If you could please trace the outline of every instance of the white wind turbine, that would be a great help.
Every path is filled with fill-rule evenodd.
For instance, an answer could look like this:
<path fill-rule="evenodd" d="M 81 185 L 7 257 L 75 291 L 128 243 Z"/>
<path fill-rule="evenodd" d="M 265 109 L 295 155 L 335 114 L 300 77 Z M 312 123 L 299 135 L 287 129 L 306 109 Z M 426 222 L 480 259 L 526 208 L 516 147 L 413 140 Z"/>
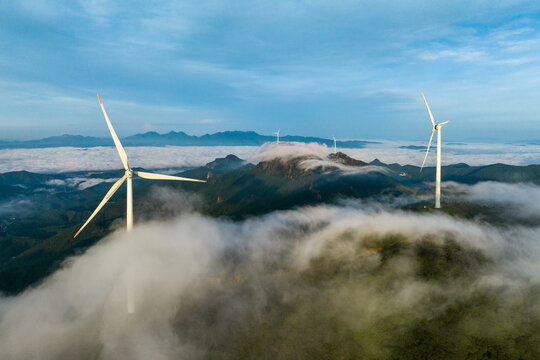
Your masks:
<path fill-rule="evenodd" d="M 89 218 L 74 236 L 74 238 L 80 233 L 95 216 L 124 182 L 127 180 L 127 197 L 126 220 L 127 231 L 131 231 L 133 227 L 133 209 L 132 186 L 132 178 L 134 174 L 144 179 L 165 180 L 174 180 L 200 182 L 205 182 L 207 181 L 181 177 L 159 174 L 132 170 L 129 166 L 126 153 L 119 140 L 106 113 L 105 109 L 98 94 L 99 102 L 109 129 L 125 170 L 125 174 L 116 182 L 112 186 L 98 206 Z M 134 312 L 135 305 L 130 283 L 128 280 L 127 291 L 127 312 L 131 314 Z"/>
<path fill-rule="evenodd" d="M 129 166 L 126 153 L 116 134 L 108 117 L 99 95 L 98 96 L 99 102 L 109 129 L 125 170 L 125 174 L 116 182 L 112 186 L 96 209 L 75 235 L 74 238 L 81 232 L 113 195 L 123 183 L 123 182 L 127 180 L 127 198 L 126 221 L 127 230 L 130 231 L 133 227 L 133 209 L 132 186 L 132 177 L 135 175 L 145 179 L 164 180 L 174 180 L 200 182 L 205 182 L 207 181 L 180 177 L 132 170 Z"/>
<path fill-rule="evenodd" d="M 279 144 L 279 137 L 280 129 L 277 130 L 279 131 L 272 133 L 277 136 L 277 142 L 275 143 Z"/>
<path fill-rule="evenodd" d="M 333 142 L 334 154 L 338 153 L 337 152 L 337 148 L 336 139 L 333 135 Z"/>
<path fill-rule="evenodd" d="M 436 172 L 436 180 L 435 203 L 435 208 L 441 208 L 440 201 L 441 173 L 441 130 L 443 125 L 447 124 L 450 120 L 439 124 L 435 124 L 434 119 L 426 99 L 422 91 L 421 92 L 428 111 L 432 125 L 433 126 L 425 157 L 421 167 L 419 172 L 421 172 L 426 161 L 429 151 L 433 136 L 435 131 L 437 131 L 437 149 Z"/>

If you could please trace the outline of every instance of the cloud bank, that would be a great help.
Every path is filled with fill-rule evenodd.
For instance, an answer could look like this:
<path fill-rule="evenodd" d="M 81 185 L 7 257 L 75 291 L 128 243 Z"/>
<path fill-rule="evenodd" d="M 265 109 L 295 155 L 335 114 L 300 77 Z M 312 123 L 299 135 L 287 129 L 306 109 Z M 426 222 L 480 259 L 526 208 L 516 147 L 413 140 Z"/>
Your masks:
<path fill-rule="evenodd" d="M 521 166 L 533 164 L 540 164 L 540 146 L 532 144 L 468 143 L 448 143 L 444 142 L 442 149 L 442 165 L 447 165 L 459 163 L 465 163 L 471 166 L 480 166 L 498 163 L 502 163 Z M 427 147 L 427 135 L 426 142 L 381 141 L 381 144 L 371 144 L 365 148 L 359 149 L 337 149 L 344 152 L 354 158 L 369 162 L 376 158 L 385 163 L 398 163 L 402 165 L 412 165 L 421 166 L 425 153 L 425 147 Z M 436 158 L 436 143 L 433 144 L 426 162 L 426 166 L 435 166 Z M 424 147 L 424 149 L 419 149 L 401 148 L 409 145 L 420 147 Z"/>
<path fill-rule="evenodd" d="M 115 148 L 111 147 L 77 148 L 65 147 L 57 148 L 31 149 L 18 149 L 0 150 L 0 172 L 17 171 L 24 170 L 32 172 L 43 172 L 47 173 L 77 171 L 104 170 L 116 170 L 122 168 L 122 164 Z M 180 168 L 201 166 L 215 159 L 233 153 L 242 158 L 248 158 L 256 151 L 257 147 L 237 147 L 233 146 L 201 147 L 185 147 L 171 146 L 169 147 L 127 147 L 126 150 L 131 166 L 149 169 Z"/>
<path fill-rule="evenodd" d="M 321 158 L 325 157 L 333 150 L 319 144 L 283 143 L 277 148 L 274 143 L 268 143 L 260 147 L 248 146 L 182 147 L 175 146 L 161 147 L 127 147 L 127 152 L 132 166 L 143 167 L 149 169 L 165 169 L 201 166 L 219 157 L 234 154 L 241 158 L 256 162 L 278 157 L 287 158 L 312 155 Z M 61 148 L 29 149 L 8 149 L 0 150 L 0 172 L 17 171 L 43 172 L 47 173 L 95 170 L 111 170 L 121 168 L 121 163 L 115 149 L 111 147 L 79 148 L 59 147 Z M 540 164 L 540 145 L 489 144 L 473 143 L 462 144 L 448 143 L 443 148 L 443 165 L 466 163 L 472 166 L 488 165 L 494 163 L 502 163 L 518 165 Z M 421 165 L 425 152 L 417 149 L 403 148 L 401 146 L 426 146 L 424 142 L 403 142 L 383 141 L 379 144 L 371 144 L 361 149 L 338 148 L 338 150 L 354 158 L 367 162 L 377 159 L 386 163 Z M 427 166 L 434 166 L 435 160 L 434 148 L 427 160 Z"/>
<path fill-rule="evenodd" d="M 207 218 L 195 213 L 182 215 L 174 221 L 149 223 L 137 226 L 130 234 L 120 231 L 112 234 L 80 256 L 72 258 L 62 268 L 40 285 L 14 297 L 0 299 L 0 358 L 5 359 L 37 358 L 44 359 L 77 358 L 117 359 L 282 358 L 314 358 L 329 357 L 378 359 L 394 357 L 415 358 L 415 354 L 437 353 L 462 358 L 470 351 L 478 351 L 479 357 L 489 352 L 507 358 L 514 353 L 528 359 L 538 353 L 537 330 L 539 323 L 540 246 L 537 226 L 503 229 L 439 215 L 421 215 L 342 206 L 318 206 L 276 213 L 236 223 Z M 132 294 L 136 304 L 136 313 L 126 314 L 126 291 Z"/>
<path fill-rule="evenodd" d="M 457 192 L 459 194 L 457 198 L 463 198 L 467 200 L 481 203 L 485 203 L 494 205 L 501 209 L 500 213 L 504 214 L 511 218 L 528 219 L 538 221 L 540 218 L 540 186 L 526 183 L 521 183 L 511 184 L 489 181 L 485 182 L 480 182 L 474 185 L 467 185 L 448 182 L 446 187 L 452 192 Z"/>

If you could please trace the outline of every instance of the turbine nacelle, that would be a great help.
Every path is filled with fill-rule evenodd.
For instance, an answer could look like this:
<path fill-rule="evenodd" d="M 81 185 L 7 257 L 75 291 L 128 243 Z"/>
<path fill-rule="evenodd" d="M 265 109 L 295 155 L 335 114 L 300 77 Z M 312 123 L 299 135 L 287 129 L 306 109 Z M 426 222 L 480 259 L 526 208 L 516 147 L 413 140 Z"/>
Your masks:
<path fill-rule="evenodd" d="M 434 126 L 434 130 L 439 130 L 443 127 L 442 126 L 450 122 L 452 120 L 448 120 L 448 121 L 441 123 L 437 124 Z"/>

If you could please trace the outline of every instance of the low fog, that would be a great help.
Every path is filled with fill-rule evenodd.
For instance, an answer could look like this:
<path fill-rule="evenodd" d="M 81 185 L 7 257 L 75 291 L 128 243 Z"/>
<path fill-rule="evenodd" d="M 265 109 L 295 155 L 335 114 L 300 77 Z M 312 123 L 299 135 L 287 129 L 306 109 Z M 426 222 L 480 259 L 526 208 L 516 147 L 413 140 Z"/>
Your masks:
<path fill-rule="evenodd" d="M 490 181 L 488 182 L 481 182 L 472 186 L 462 186 L 468 194 L 469 200 L 494 203 L 504 206 L 508 206 L 507 210 L 514 214 L 524 218 L 531 217 L 540 217 L 540 187 L 536 185 L 523 183 L 511 184 Z"/>
<path fill-rule="evenodd" d="M 239 222 L 212 219 L 196 213 L 183 213 L 171 221 L 139 223 L 131 233 L 116 231 L 79 256 L 70 258 L 60 270 L 39 285 L 15 297 L 5 297 L 0 300 L 0 359 L 220 359 L 363 358 L 367 359 L 416 358 L 430 354 L 445 358 L 481 357 L 486 351 L 504 358 L 532 358 L 539 353 L 540 248 L 538 226 L 503 228 L 434 214 L 419 214 L 382 210 L 362 204 L 344 206 L 318 206 L 274 213 Z M 136 310 L 133 315 L 126 312 L 126 289 L 134 296 Z"/>
<path fill-rule="evenodd" d="M 92 187 L 101 183 L 105 182 L 112 183 L 117 181 L 117 178 L 92 178 L 72 177 L 74 178 L 69 178 L 65 180 L 59 179 L 55 179 L 47 181 L 46 184 L 47 185 L 62 187 L 67 186 L 75 188 L 79 190 L 83 190 L 87 188 Z"/>

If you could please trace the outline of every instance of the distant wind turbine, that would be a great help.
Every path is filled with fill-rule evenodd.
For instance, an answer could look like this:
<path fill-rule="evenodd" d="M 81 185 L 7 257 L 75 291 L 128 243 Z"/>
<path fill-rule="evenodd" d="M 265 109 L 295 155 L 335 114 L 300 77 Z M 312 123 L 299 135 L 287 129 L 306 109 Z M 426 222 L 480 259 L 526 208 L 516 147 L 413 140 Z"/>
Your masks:
<path fill-rule="evenodd" d="M 333 136 L 333 140 L 334 154 L 338 153 L 337 152 L 336 138 Z"/>
<path fill-rule="evenodd" d="M 437 131 L 437 149 L 436 172 L 436 179 L 435 202 L 435 208 L 440 208 L 440 198 L 441 194 L 440 190 L 441 184 L 441 131 L 443 125 L 447 124 L 450 120 L 439 124 L 435 124 L 434 119 L 426 99 L 422 91 L 421 92 L 422 96 L 426 105 L 430 118 L 433 127 L 432 130 L 425 157 L 421 167 L 420 172 L 422 171 L 428 155 L 433 136 L 435 131 Z"/>
<path fill-rule="evenodd" d="M 279 137 L 280 129 L 277 130 L 279 131 L 272 133 L 277 136 L 277 142 L 275 143 L 279 144 Z"/>
<path fill-rule="evenodd" d="M 129 166 L 126 153 L 116 134 L 108 117 L 99 95 L 98 96 L 99 102 L 112 137 L 126 173 L 116 182 L 112 186 L 96 209 L 84 224 L 74 236 L 74 238 L 81 232 L 113 195 L 122 184 L 127 180 L 127 194 L 126 225 L 128 231 L 132 230 L 133 226 L 132 176 L 135 175 L 145 179 L 164 180 L 174 180 L 198 182 L 207 182 L 202 180 L 152 173 L 132 170 Z"/>

